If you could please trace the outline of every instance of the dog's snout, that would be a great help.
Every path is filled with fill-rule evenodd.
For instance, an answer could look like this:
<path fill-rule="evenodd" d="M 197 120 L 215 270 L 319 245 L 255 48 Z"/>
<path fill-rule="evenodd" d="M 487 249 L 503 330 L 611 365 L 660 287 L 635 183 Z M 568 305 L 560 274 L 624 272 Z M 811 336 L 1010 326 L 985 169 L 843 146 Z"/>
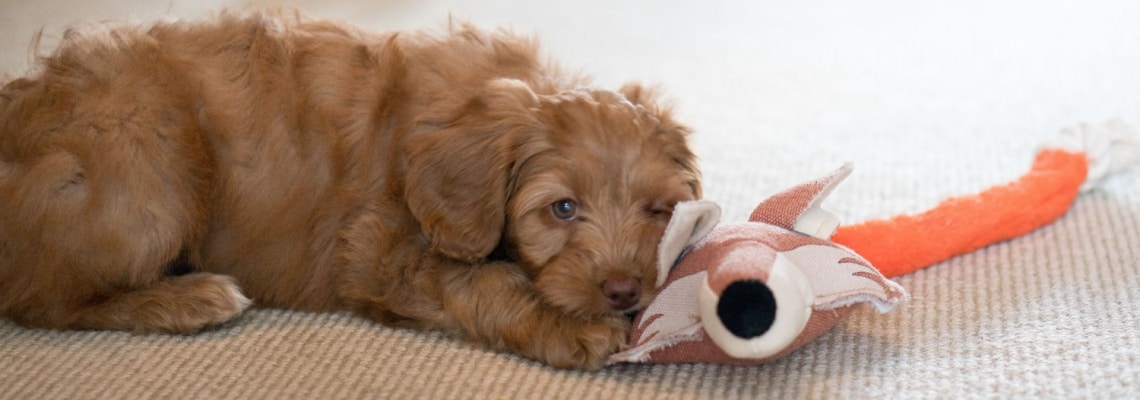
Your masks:
<path fill-rule="evenodd" d="M 623 277 L 621 278 L 609 278 L 604 281 L 601 288 L 603 294 L 608 301 L 612 309 L 616 311 L 623 311 L 631 308 L 638 304 L 641 294 L 641 284 L 639 280 L 633 278 Z"/>

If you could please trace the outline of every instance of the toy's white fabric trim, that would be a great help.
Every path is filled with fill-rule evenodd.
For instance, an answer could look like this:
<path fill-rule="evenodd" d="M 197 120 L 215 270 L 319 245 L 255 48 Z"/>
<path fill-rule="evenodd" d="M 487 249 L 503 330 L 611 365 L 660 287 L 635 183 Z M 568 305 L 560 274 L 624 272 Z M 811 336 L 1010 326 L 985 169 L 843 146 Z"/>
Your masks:
<path fill-rule="evenodd" d="M 814 207 L 806 210 L 799 216 L 794 226 L 794 230 L 820 239 L 829 239 L 839 226 L 840 222 L 839 218 L 831 212 L 818 207 Z"/>
<path fill-rule="evenodd" d="M 721 214 L 721 208 L 716 203 L 709 200 L 698 200 L 678 203 L 674 208 L 673 215 L 659 244 L 658 251 L 658 266 L 657 287 L 663 285 L 669 273 L 677 260 L 687 247 L 697 242 L 709 233 L 719 222 Z"/>
<path fill-rule="evenodd" d="M 1085 123 L 1063 129 L 1058 135 L 1046 143 L 1044 147 L 1085 153 L 1089 163 L 1088 177 L 1081 189 L 1086 192 L 1105 178 L 1128 169 L 1140 162 L 1140 142 L 1133 127 L 1120 120 L 1112 120 L 1099 126 Z"/>
<path fill-rule="evenodd" d="M 695 324 L 673 332 L 660 338 L 656 338 L 644 345 L 631 348 L 621 352 L 611 355 L 607 360 L 607 364 L 611 365 L 621 363 L 645 363 L 650 361 L 651 354 L 655 351 L 667 348 L 677 344 L 687 342 L 700 341 L 704 339 L 700 323 Z"/>

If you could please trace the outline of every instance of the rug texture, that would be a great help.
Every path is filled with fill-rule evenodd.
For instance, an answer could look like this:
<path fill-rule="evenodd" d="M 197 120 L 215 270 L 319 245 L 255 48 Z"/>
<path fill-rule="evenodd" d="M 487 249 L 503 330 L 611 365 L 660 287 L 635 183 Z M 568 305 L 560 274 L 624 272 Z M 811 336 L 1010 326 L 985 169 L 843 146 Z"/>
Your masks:
<path fill-rule="evenodd" d="M 856 171 L 824 204 L 848 223 L 924 210 L 949 196 L 967 194 L 1017 177 L 1026 170 L 1038 145 L 1066 126 L 1114 119 L 1140 125 L 1140 3 L 1132 1 L 801 1 L 703 2 L 637 1 L 513 2 L 508 0 L 292 2 L 92 0 L 1 0 L 0 5 L 0 68 L 6 80 L 27 71 L 32 39 L 41 28 L 44 50 L 72 23 L 97 20 L 136 21 L 202 17 L 219 8 L 298 7 L 313 16 L 347 21 L 377 30 L 441 27 L 450 18 L 469 20 L 483 27 L 505 26 L 540 38 L 545 52 L 568 67 L 596 75 L 598 85 L 614 88 L 631 79 L 661 85 L 683 120 L 695 128 L 694 145 L 702 161 L 707 198 L 721 203 L 725 221 L 743 221 L 759 199 L 852 161 Z M 1068 214 L 1040 230 L 896 279 L 913 295 L 909 305 L 883 315 L 861 308 L 834 330 L 785 359 L 753 368 L 712 365 L 621 365 L 594 372 L 562 371 L 437 335 L 382 327 L 351 315 L 254 310 L 222 328 L 191 337 L 97 332 L 60 332 L 25 329 L 0 321 L 0 399 L 232 398 L 486 398 L 583 399 L 664 398 L 1136 398 L 1140 384 L 1140 170 L 1132 170 L 1079 197 Z"/>

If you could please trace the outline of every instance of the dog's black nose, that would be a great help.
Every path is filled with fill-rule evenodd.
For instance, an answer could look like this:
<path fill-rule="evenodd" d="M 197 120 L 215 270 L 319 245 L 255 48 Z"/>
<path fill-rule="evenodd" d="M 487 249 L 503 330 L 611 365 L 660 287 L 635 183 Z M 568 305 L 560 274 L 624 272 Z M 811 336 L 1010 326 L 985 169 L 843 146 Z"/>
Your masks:
<path fill-rule="evenodd" d="M 626 277 L 624 278 L 614 278 L 606 279 L 602 285 L 602 293 L 607 299 L 612 309 L 618 311 L 626 310 L 637 305 L 640 299 L 641 291 L 641 285 L 639 280 Z"/>

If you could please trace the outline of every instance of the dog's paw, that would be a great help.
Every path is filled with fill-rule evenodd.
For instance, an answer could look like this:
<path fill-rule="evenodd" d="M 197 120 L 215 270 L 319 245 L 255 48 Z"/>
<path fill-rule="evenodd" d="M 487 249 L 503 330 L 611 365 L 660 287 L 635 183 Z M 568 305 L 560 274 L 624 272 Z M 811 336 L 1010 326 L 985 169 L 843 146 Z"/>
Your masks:
<path fill-rule="evenodd" d="M 137 303 L 131 312 L 135 323 L 135 331 L 148 332 L 165 332 L 187 334 L 224 323 L 236 317 L 252 305 L 252 301 L 242 293 L 236 281 L 229 276 L 203 273 L 197 273 L 168 279 L 157 284 L 136 296 Z"/>
<path fill-rule="evenodd" d="M 232 319 L 239 315 L 252 305 L 252 300 L 244 295 L 233 277 L 221 275 L 205 275 L 201 284 L 201 289 L 195 293 L 203 311 L 199 317 L 202 318 L 202 326 L 206 327 L 223 323 Z"/>
<path fill-rule="evenodd" d="M 120 330 L 138 333 L 169 333 L 190 334 L 228 321 L 238 316 L 251 305 L 251 300 L 242 294 L 236 281 L 232 277 L 206 273 L 194 273 L 160 280 L 146 286 L 114 293 L 106 300 L 83 309 L 68 328 Z"/>
<path fill-rule="evenodd" d="M 561 320 L 552 332 L 547 333 L 541 346 L 539 359 L 555 368 L 572 369 L 595 370 L 604 366 L 608 357 L 622 348 L 628 339 L 629 323 L 624 317 L 605 317 L 592 320 Z"/>

